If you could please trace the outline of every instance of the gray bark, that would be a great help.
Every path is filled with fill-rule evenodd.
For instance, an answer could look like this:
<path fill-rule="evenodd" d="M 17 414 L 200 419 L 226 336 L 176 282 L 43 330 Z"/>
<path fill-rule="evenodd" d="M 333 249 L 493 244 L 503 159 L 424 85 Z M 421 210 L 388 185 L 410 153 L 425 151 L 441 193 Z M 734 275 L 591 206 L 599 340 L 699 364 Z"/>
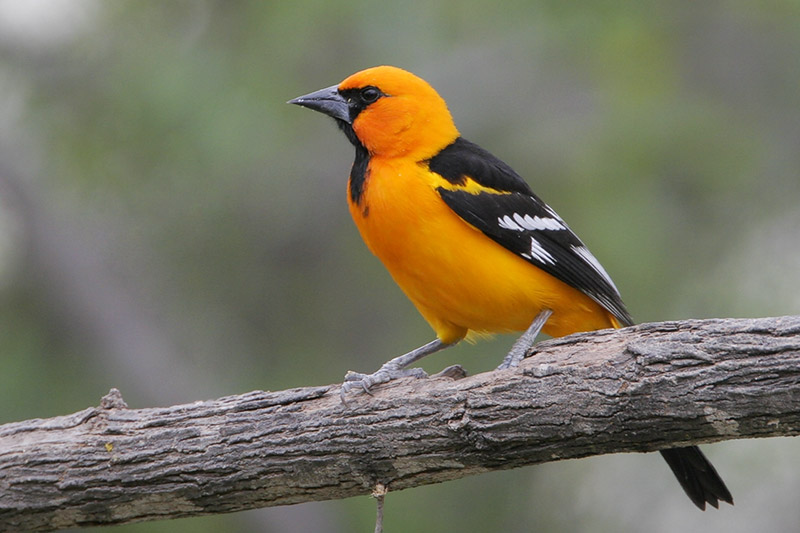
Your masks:
<path fill-rule="evenodd" d="M 797 435 L 800 431 L 800 316 L 779 318 L 699 320 L 645 324 L 630 328 L 587 333 L 544 342 L 517 369 L 489 372 L 466 378 L 405 379 L 377 387 L 373 395 L 351 394 L 346 405 L 340 402 L 338 385 L 246 394 L 163 408 L 129 409 L 114 389 L 97 407 L 50 419 L 36 419 L 0 426 L 0 531 L 51 529 L 183 517 L 369 494 L 377 489 L 393 491 L 489 471 L 596 454 L 652 451 L 662 448 L 740 438 Z"/>

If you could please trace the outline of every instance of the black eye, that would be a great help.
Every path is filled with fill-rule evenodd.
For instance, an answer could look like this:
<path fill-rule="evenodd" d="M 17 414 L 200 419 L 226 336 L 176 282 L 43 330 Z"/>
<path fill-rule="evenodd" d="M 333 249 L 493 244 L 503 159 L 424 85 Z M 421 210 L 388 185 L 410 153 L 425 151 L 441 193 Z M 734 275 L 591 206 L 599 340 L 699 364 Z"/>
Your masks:
<path fill-rule="evenodd" d="M 360 95 L 363 101 L 368 104 L 374 102 L 382 96 L 381 91 L 377 88 L 372 86 L 368 86 L 360 90 Z"/>

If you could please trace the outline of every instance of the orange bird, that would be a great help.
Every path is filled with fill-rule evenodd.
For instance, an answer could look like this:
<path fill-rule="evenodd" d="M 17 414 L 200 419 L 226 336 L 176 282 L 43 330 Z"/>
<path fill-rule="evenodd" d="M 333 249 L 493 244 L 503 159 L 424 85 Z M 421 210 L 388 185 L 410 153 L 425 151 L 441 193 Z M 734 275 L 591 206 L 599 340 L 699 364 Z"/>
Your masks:
<path fill-rule="evenodd" d="M 405 70 L 389 66 L 381 66 L 357 72 L 338 84 L 289 101 L 332 117 L 355 148 L 355 159 L 349 176 L 347 198 L 350 211 L 364 241 L 434 330 L 437 339 L 389 361 L 373 374 L 347 373 L 341 395 L 356 387 L 368 388 L 401 376 L 425 376 L 421 368 L 407 369 L 414 361 L 470 337 L 488 333 L 524 331 L 499 368 L 516 367 L 541 331 L 554 336 L 634 324 L 606 270 L 554 210 L 537 197 L 526 183 L 511 167 L 482 148 L 460 136 L 444 100 L 427 82 Z M 719 500 L 732 503 L 732 495 L 698 447 L 682 447 L 660 451 L 688 495 L 701 510 L 708 503 L 717 508 Z"/>

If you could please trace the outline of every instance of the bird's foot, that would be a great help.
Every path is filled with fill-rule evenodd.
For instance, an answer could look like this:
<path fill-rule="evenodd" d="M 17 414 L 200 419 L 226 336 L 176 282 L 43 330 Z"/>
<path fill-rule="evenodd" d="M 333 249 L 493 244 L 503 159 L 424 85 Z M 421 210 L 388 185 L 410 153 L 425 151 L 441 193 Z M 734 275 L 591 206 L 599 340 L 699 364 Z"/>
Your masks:
<path fill-rule="evenodd" d="M 341 389 L 340 395 L 343 403 L 345 403 L 345 397 L 351 390 L 360 389 L 370 395 L 372 387 L 400 378 L 405 377 L 423 378 L 427 377 L 427 373 L 421 368 L 413 368 L 405 369 L 392 365 L 390 361 L 382 366 L 379 370 L 371 374 L 367 374 L 350 371 L 346 373 Z"/>
<path fill-rule="evenodd" d="M 502 362 L 495 370 L 504 370 L 518 367 L 520 362 L 527 356 L 528 349 L 532 346 L 528 345 L 520 347 L 515 343 Z"/>
<path fill-rule="evenodd" d="M 365 374 L 349 371 L 346 375 L 340 393 L 342 403 L 346 403 L 346 394 L 351 390 L 360 388 L 369 395 L 371 387 L 402 377 L 424 378 L 428 375 L 420 368 L 406 368 L 411 364 L 426 356 L 438 351 L 451 345 L 436 339 L 416 349 L 395 358 L 385 363 L 374 374 Z"/>
<path fill-rule="evenodd" d="M 523 359 L 527 356 L 529 351 L 535 343 L 536 338 L 546 322 L 552 314 L 551 309 L 544 309 L 535 317 L 528 329 L 514 344 L 502 362 L 497 368 L 497 370 L 503 370 L 511 368 L 516 368 Z"/>

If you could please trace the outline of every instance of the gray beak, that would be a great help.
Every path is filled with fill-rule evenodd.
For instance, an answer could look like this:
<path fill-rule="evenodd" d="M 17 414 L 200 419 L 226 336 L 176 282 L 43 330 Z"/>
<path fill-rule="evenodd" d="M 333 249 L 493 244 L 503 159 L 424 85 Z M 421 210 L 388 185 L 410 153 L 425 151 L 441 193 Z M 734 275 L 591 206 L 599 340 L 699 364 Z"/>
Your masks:
<path fill-rule="evenodd" d="M 348 102 L 340 94 L 337 86 L 331 86 L 288 101 L 287 103 L 302 106 L 325 114 L 333 118 L 341 120 L 349 124 L 352 123 Z"/>

